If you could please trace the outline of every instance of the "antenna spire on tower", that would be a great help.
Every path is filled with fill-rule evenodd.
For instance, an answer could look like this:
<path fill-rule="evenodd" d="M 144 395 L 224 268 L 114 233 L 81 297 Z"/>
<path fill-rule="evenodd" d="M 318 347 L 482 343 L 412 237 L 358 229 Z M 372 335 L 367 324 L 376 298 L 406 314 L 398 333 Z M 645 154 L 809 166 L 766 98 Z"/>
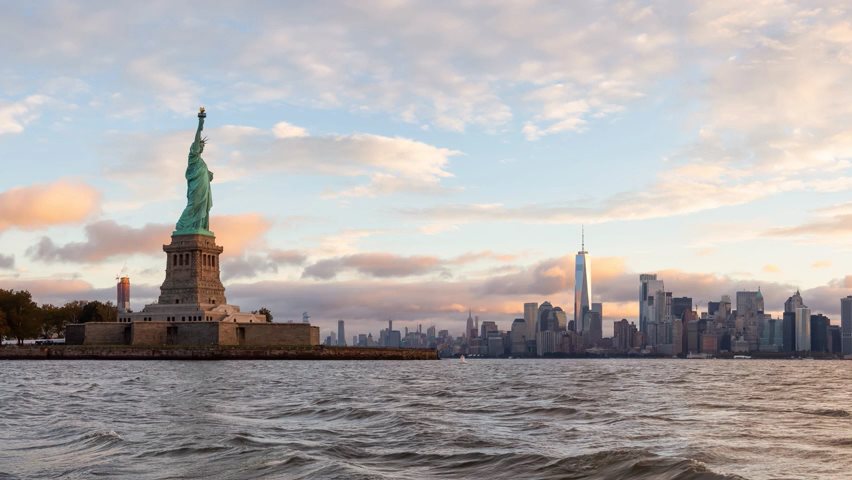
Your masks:
<path fill-rule="evenodd" d="M 581 225 L 581 251 L 585 252 L 584 241 L 584 225 Z"/>

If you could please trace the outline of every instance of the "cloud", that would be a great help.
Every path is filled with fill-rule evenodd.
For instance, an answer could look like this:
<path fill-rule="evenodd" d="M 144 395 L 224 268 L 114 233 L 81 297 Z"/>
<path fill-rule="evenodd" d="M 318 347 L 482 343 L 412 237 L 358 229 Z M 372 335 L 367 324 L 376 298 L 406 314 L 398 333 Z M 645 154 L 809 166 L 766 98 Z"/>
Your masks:
<path fill-rule="evenodd" d="M 215 173 L 214 185 L 250 175 L 268 175 L 282 172 L 292 174 L 314 174 L 368 181 L 351 187 L 325 191 L 325 198 L 356 197 L 370 197 L 400 192 L 411 193 L 427 193 L 445 190 L 440 181 L 453 176 L 448 170 L 449 159 L 461 152 L 405 138 L 359 133 L 344 135 L 309 135 L 305 129 L 280 121 L 269 130 L 232 124 L 204 131 L 212 139 L 205 151 L 210 169 Z M 102 155 L 107 161 L 106 167 L 110 175 L 138 190 L 141 195 L 148 195 L 148 189 L 138 186 L 148 184 L 139 177 L 155 179 L 175 196 L 186 187 L 183 178 L 187 153 L 193 137 L 193 132 L 185 131 L 161 135 L 113 134 L 102 148 Z M 128 143 L 152 146 L 150 148 L 126 150 Z M 170 179 L 163 184 L 162 178 Z"/>
<path fill-rule="evenodd" d="M 269 135 L 247 138 L 251 143 L 244 143 L 238 146 L 254 167 L 266 170 L 311 173 L 348 177 L 365 177 L 369 179 L 368 183 L 340 191 L 328 191 L 326 197 L 355 197 L 383 195 L 396 192 L 426 192 L 439 189 L 441 179 L 452 176 L 446 169 L 450 157 L 460 153 L 456 151 L 437 147 L 409 139 L 367 134 L 304 136 L 288 136 L 284 137 Z"/>
<path fill-rule="evenodd" d="M 362 274 L 380 278 L 415 276 L 433 272 L 443 267 L 440 258 L 428 256 L 402 256 L 386 253 L 362 253 L 336 258 L 322 260 L 311 265 L 304 270 L 303 278 L 331 279 L 344 270 L 354 270 Z"/>
<path fill-rule="evenodd" d="M 111 220 L 103 220 L 85 226 L 85 232 L 86 240 L 81 242 L 72 242 L 59 246 L 51 239 L 43 236 L 38 243 L 27 250 L 28 255 L 33 259 L 48 262 L 57 261 L 91 263 L 122 255 L 143 254 L 154 255 L 161 251 L 163 243 L 167 243 L 172 229 L 168 226 L 160 224 L 150 224 L 137 228 L 121 225 Z"/>
<path fill-rule="evenodd" d="M 382 252 L 360 253 L 319 260 L 306 268 L 301 277 L 325 280 L 329 280 L 345 272 L 354 272 L 365 276 L 377 278 L 398 278 L 420 276 L 435 273 L 439 273 L 445 277 L 450 275 L 450 270 L 455 267 L 485 261 L 491 261 L 508 262 L 516 259 L 518 255 L 501 254 L 490 251 L 467 252 L 454 258 L 444 259 L 439 257 L 425 255 L 405 256 Z"/>
<path fill-rule="evenodd" d="M 177 113 L 184 113 L 191 112 L 201 104 L 197 96 L 204 91 L 196 82 L 184 78 L 178 74 L 165 63 L 163 59 L 151 56 L 132 59 L 127 66 L 127 77 L 130 82 L 139 83 L 142 88 L 154 92 L 159 103 Z"/>
<path fill-rule="evenodd" d="M 814 262 L 813 262 L 811 266 L 811 267 L 815 269 L 819 269 L 828 268 L 832 266 L 832 262 L 829 260 L 818 260 Z"/>
<path fill-rule="evenodd" d="M 295 250 L 273 250 L 262 255 L 245 255 L 238 257 L 226 258 L 222 263 L 222 280 L 229 280 L 235 278 L 253 278 L 265 273 L 277 273 L 280 267 L 289 265 L 298 266 L 303 265 L 307 259 L 307 255 L 303 252 Z"/>
<path fill-rule="evenodd" d="M 70 181 L 59 181 L 52 183 L 13 188 L 0 193 L 0 232 L 10 228 L 33 230 L 51 226 L 81 222 L 96 212 L 100 201 L 100 195 L 92 186 Z"/>
<path fill-rule="evenodd" d="M 47 262 L 58 261 L 74 263 L 94 263 L 119 256 L 124 256 L 138 254 L 156 256 L 162 254 L 162 245 L 170 242 L 171 234 L 174 230 L 174 224 L 147 224 L 141 227 L 122 225 L 112 220 L 102 220 L 84 226 L 85 241 L 67 243 L 59 246 L 50 237 L 43 237 L 26 251 L 31 259 Z M 217 244 L 225 246 L 224 256 L 240 256 L 247 247 L 262 241 L 272 223 L 260 214 L 249 213 L 247 214 L 212 216 L 210 227 L 216 229 Z"/>
<path fill-rule="evenodd" d="M 223 255 L 230 256 L 237 256 L 250 247 L 264 241 L 265 236 L 272 225 L 271 221 L 262 215 L 255 213 L 245 213 L 230 215 L 216 215 L 211 217 L 210 226 L 217 239 L 217 243 L 225 248 Z"/>
<path fill-rule="evenodd" d="M 286 122 L 280 122 L 273 125 L 272 131 L 275 137 L 280 138 L 299 138 L 308 136 L 308 132 L 305 128 L 296 126 Z"/>
<path fill-rule="evenodd" d="M 14 255 L 6 255 L 0 254 L 0 269 L 13 269 L 15 266 L 15 259 Z"/>
<path fill-rule="evenodd" d="M 772 274 L 779 273 L 781 270 L 779 266 L 777 265 L 771 264 L 767 264 L 762 267 L 762 271 L 766 273 Z"/>
<path fill-rule="evenodd" d="M 7 134 L 16 134 L 24 131 L 25 126 L 37 118 L 40 112 L 40 108 L 50 100 L 49 97 L 42 95 L 30 95 L 19 101 L 10 103 L 0 102 L 0 135 Z"/>
<path fill-rule="evenodd" d="M 678 32 L 689 18 L 684 8 L 661 9 L 635 3 L 571 5 L 560 8 L 543 4 L 412 4 L 405 2 L 371 2 L 340 5 L 331 11 L 316 5 L 304 5 L 295 16 L 288 8 L 187 2 L 179 5 L 147 4 L 133 12 L 134 24 L 122 22 L 128 11 L 118 5 L 46 5 L 35 8 L 11 7 L 0 21 L 0 43 L 20 45 L 8 55 L 7 63 L 38 67 L 43 77 L 75 76 L 94 84 L 105 70 L 120 74 L 123 97 L 134 99 L 132 109 L 152 105 L 190 113 L 198 105 L 197 96 L 204 93 L 229 106 L 285 104 L 313 108 L 335 107 L 368 114 L 387 113 L 402 121 L 460 132 L 472 126 L 492 130 L 510 127 L 517 116 L 544 134 L 557 133 L 577 117 L 581 123 L 612 114 L 649 89 L 672 68 L 678 56 Z M 536 94 L 562 85 L 567 92 L 557 96 Z M 564 106 L 584 101 L 588 108 L 577 112 Z M 165 14 L 175 21 L 162 22 Z"/>

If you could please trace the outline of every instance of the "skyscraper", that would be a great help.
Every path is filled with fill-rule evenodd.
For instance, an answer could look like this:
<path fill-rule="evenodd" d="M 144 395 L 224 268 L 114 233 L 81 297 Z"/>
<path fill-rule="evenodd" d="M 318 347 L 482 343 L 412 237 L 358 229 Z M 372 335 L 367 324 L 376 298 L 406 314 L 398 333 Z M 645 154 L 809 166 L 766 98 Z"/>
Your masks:
<path fill-rule="evenodd" d="M 810 319 L 811 313 L 809 308 L 804 306 L 796 309 L 795 316 L 796 351 L 801 352 L 806 351 L 810 351 L 811 347 L 811 339 L 810 328 L 811 324 Z"/>
<path fill-rule="evenodd" d="M 121 276 L 117 285 L 117 305 L 119 313 L 128 313 L 130 306 L 130 281 L 128 276 Z"/>
<path fill-rule="evenodd" d="M 535 333 L 537 330 L 537 320 L 538 304 L 534 302 L 530 303 L 524 303 L 524 316 L 525 326 L 527 330 L 526 336 L 527 340 L 535 340 Z"/>
<path fill-rule="evenodd" d="M 848 296 L 841 299 L 841 344 L 842 352 L 843 356 L 852 354 L 852 296 Z"/>
<path fill-rule="evenodd" d="M 662 292 L 665 289 L 663 281 L 657 279 L 656 274 L 640 274 L 640 307 L 639 332 L 647 335 L 648 323 L 657 322 L 657 307 L 654 302 L 658 292 Z"/>
<path fill-rule="evenodd" d="M 338 331 L 337 336 L 338 342 L 338 346 L 346 346 L 345 332 L 344 325 L 344 321 L 339 319 L 338 324 Z"/>
<path fill-rule="evenodd" d="M 802 298 L 798 289 L 794 294 L 785 301 L 784 308 L 784 313 L 795 313 L 796 308 L 800 308 L 804 306 Z"/>
<path fill-rule="evenodd" d="M 584 230 L 581 234 L 581 249 L 577 254 L 575 258 L 575 277 L 574 300 L 574 321 L 575 329 L 580 333 L 586 332 L 589 328 L 585 312 L 590 311 L 591 307 L 591 269 L 590 260 L 584 246 Z"/>
<path fill-rule="evenodd" d="M 470 339 L 476 337 L 476 328 L 474 325 L 474 321 L 472 315 L 472 310 L 469 309 L 469 315 L 467 319 L 465 332 L 464 336 Z"/>

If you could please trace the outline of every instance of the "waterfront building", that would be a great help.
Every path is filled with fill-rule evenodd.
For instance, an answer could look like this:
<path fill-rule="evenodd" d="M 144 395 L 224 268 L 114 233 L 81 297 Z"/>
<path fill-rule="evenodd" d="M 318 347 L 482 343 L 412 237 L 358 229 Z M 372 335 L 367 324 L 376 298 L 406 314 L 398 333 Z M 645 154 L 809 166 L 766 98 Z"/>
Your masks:
<path fill-rule="evenodd" d="M 809 351 L 811 347 L 811 335 L 810 328 L 811 324 L 810 319 L 811 313 L 810 309 L 805 306 L 796 308 L 795 315 L 796 343 L 796 351 L 801 352 Z"/>
<path fill-rule="evenodd" d="M 345 334 L 344 321 L 339 319 L 338 324 L 338 331 L 337 336 L 338 342 L 337 346 L 346 346 Z"/>
<path fill-rule="evenodd" d="M 528 341 L 534 341 L 536 332 L 538 329 L 537 321 L 538 315 L 538 303 L 534 302 L 524 303 L 524 318 L 527 330 L 526 337 Z"/>
<path fill-rule="evenodd" d="M 125 275 L 126 276 L 121 276 L 117 284 L 117 303 L 118 313 L 127 313 L 130 309 L 130 281 L 129 277 Z"/>
<path fill-rule="evenodd" d="M 715 354 L 719 353 L 720 337 L 715 334 L 706 334 L 706 333 L 701 336 L 701 345 L 700 352 L 703 353 L 715 355 Z"/>
<path fill-rule="evenodd" d="M 783 339 L 782 344 L 782 351 L 784 352 L 791 353 L 796 351 L 796 315 L 795 311 L 791 312 L 787 312 L 785 311 L 783 315 L 782 326 L 782 335 Z"/>
<path fill-rule="evenodd" d="M 684 319 L 684 314 L 688 311 L 692 311 L 693 301 L 692 297 L 675 297 L 671 299 L 671 315 L 673 319 Z"/>
<path fill-rule="evenodd" d="M 536 343 L 537 349 L 537 355 L 540 356 L 556 353 L 561 353 L 563 348 L 562 343 L 562 338 L 565 333 L 553 330 L 547 330 L 538 332 L 537 333 Z"/>
<path fill-rule="evenodd" d="M 804 306 L 803 300 L 799 291 L 797 290 L 794 294 L 787 299 L 784 304 L 784 313 L 795 313 L 796 309 Z"/>
<path fill-rule="evenodd" d="M 587 322 L 589 328 L 583 335 L 585 342 L 588 347 L 593 347 L 600 343 L 602 339 L 602 313 L 599 308 L 597 311 L 594 310 L 586 312 Z M 601 304 L 594 304 L 600 307 Z"/>
<path fill-rule="evenodd" d="M 502 357 L 505 353 L 504 340 L 502 336 L 499 332 L 493 333 L 487 338 L 486 346 L 487 350 L 487 355 L 490 357 Z"/>
<path fill-rule="evenodd" d="M 638 346 L 637 339 L 637 329 L 634 323 L 630 323 L 625 318 L 617 322 L 614 322 L 613 329 L 613 345 L 616 350 L 622 352 L 626 352 L 630 350 L 634 347 Z"/>
<path fill-rule="evenodd" d="M 498 328 L 495 322 L 491 321 L 483 321 L 481 325 L 481 337 L 485 339 L 489 337 L 494 333 L 499 333 Z"/>
<path fill-rule="evenodd" d="M 591 302 L 592 292 L 590 259 L 584 245 L 584 233 L 583 231 L 581 243 L 581 249 L 575 257 L 575 277 L 574 300 L 574 322 L 575 328 L 578 333 L 584 333 L 589 329 L 589 325 L 585 323 L 587 319 L 584 313 L 591 310 Z"/>
<path fill-rule="evenodd" d="M 852 296 L 848 296 L 841 299 L 841 350 L 843 355 L 852 355 Z"/>
<path fill-rule="evenodd" d="M 834 354 L 842 354 L 841 330 L 839 326 L 834 325 L 830 325 L 828 328 L 829 351 Z"/>
<path fill-rule="evenodd" d="M 549 301 L 544 301 L 539 307 L 537 315 L 537 323 L 539 331 L 554 331 L 558 330 L 558 321 L 552 313 L 553 307 Z"/>
<path fill-rule="evenodd" d="M 526 354 L 527 350 L 527 328 L 525 319 L 519 318 L 513 321 L 510 332 L 511 342 L 510 351 L 512 355 L 521 356 Z"/>
<path fill-rule="evenodd" d="M 472 315 L 472 310 L 469 309 L 469 315 L 466 322 L 465 337 L 469 339 L 476 337 L 477 332 Z"/>
<path fill-rule="evenodd" d="M 639 332 L 648 337 L 647 331 L 648 327 L 648 323 L 657 321 L 657 307 L 656 303 L 657 293 L 665 290 L 663 281 L 657 279 L 657 274 L 640 274 L 640 304 L 639 327 Z"/>
<path fill-rule="evenodd" d="M 828 352 L 830 347 L 829 333 L 830 319 L 822 314 L 818 314 L 810 316 L 811 352 Z"/>
<path fill-rule="evenodd" d="M 767 319 L 764 323 L 759 342 L 759 351 L 776 352 L 782 351 L 784 346 L 783 341 L 783 319 Z"/>
<path fill-rule="evenodd" d="M 736 314 L 736 325 L 737 333 L 743 336 L 748 343 L 750 351 L 757 351 L 759 347 L 760 331 L 760 325 L 764 318 L 764 300 L 759 287 L 757 291 L 740 291 L 736 293 Z"/>

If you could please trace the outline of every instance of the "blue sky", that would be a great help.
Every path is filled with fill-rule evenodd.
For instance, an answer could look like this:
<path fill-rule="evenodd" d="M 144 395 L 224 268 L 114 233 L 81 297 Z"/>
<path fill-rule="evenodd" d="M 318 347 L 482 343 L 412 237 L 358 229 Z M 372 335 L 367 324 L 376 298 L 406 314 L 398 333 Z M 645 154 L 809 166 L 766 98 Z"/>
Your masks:
<path fill-rule="evenodd" d="M 837 317 L 840 297 L 849 295 L 852 227 L 851 110 L 852 24 L 844 2 L 592 2 L 568 5 L 560 2 L 245 2 L 238 5 L 156 2 L 0 2 L 0 288 L 30 288 L 39 301 L 56 303 L 79 298 L 112 298 L 115 274 L 130 274 L 135 309 L 154 299 L 163 275 L 162 246 L 184 206 L 186 156 L 200 104 L 208 108 L 206 161 L 215 173 L 211 227 L 226 250 L 222 265 L 229 301 L 249 310 L 268 305 L 278 320 L 298 319 L 306 309 L 326 331 L 344 318 L 352 331 L 376 331 L 391 317 L 401 325 L 433 324 L 459 332 L 469 307 L 507 329 L 525 300 L 568 305 L 581 224 L 592 256 L 594 301 L 603 301 L 607 320 L 635 317 L 639 272 L 658 272 L 675 295 L 690 295 L 702 304 L 738 290 L 761 287 L 773 312 L 798 287 L 811 308 Z"/>

